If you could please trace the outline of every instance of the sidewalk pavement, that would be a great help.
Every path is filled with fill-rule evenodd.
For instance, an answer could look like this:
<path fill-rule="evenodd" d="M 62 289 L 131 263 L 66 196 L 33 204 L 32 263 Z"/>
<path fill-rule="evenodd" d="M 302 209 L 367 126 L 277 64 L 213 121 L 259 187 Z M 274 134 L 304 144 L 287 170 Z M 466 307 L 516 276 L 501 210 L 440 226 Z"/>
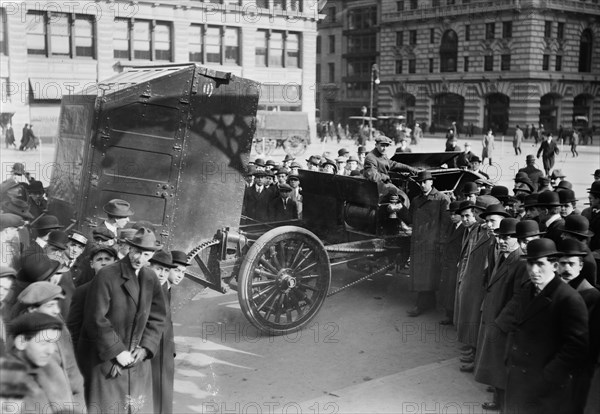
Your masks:
<path fill-rule="evenodd" d="M 481 403 L 491 400 L 493 394 L 486 392 L 486 386 L 475 382 L 472 374 L 459 372 L 460 363 L 457 357 L 449 360 L 429 364 L 331 392 L 319 398 L 300 403 L 301 413 L 375 413 L 379 414 L 388 413 L 418 414 L 433 413 L 464 413 L 475 414 L 492 412 L 483 409 Z"/>

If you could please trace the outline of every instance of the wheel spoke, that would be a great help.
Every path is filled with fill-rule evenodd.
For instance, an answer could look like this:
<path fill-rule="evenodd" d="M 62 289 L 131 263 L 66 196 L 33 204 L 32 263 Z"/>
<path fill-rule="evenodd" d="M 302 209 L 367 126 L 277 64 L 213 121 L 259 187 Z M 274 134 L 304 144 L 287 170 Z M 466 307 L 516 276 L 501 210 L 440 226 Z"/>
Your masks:
<path fill-rule="evenodd" d="M 264 256 L 260 258 L 260 263 L 264 265 L 263 266 L 267 267 L 272 273 L 276 274 L 278 273 L 278 269 L 277 269 L 270 263 L 264 258 Z"/>
<path fill-rule="evenodd" d="M 265 319 L 269 319 L 274 309 L 274 305 L 277 300 L 279 296 L 273 295 L 273 299 L 268 307 L 267 311 L 265 315 Z M 282 294 L 278 291 L 275 292 L 278 293 L 281 295 Z"/>
<path fill-rule="evenodd" d="M 300 283 L 296 286 L 316 292 L 317 292 L 319 291 L 320 290 L 312 286 L 301 283 Z"/>
<path fill-rule="evenodd" d="M 299 258 L 304 246 L 304 242 L 299 242 L 296 252 L 294 253 L 292 262 L 289 265 L 290 268 L 294 269 L 297 265 L 296 263 Z"/>
<path fill-rule="evenodd" d="M 258 307 L 257 305 L 257 310 L 260 311 L 266 306 L 268 302 L 272 300 L 272 298 L 276 296 L 278 292 L 278 290 L 277 289 L 273 289 L 273 291 Z"/>
<path fill-rule="evenodd" d="M 296 278 L 302 280 L 315 279 L 320 277 L 320 275 L 316 274 L 308 274 L 310 275 L 306 275 L 296 276 Z"/>
<path fill-rule="evenodd" d="M 282 267 L 277 256 L 277 252 L 275 246 L 270 246 L 269 250 L 270 254 L 270 258 L 278 270 L 282 269 Z"/>
<path fill-rule="evenodd" d="M 285 295 L 282 293 L 279 297 L 279 298 L 276 309 L 275 316 L 275 322 L 278 323 L 280 322 L 281 315 L 283 307 L 283 302 L 285 298 Z"/>
<path fill-rule="evenodd" d="M 267 294 L 276 289 L 276 286 L 272 285 L 274 286 L 269 286 L 269 287 L 263 290 L 259 290 L 257 293 L 252 296 L 252 301 L 254 302 L 259 298 Z"/>
<path fill-rule="evenodd" d="M 273 280 L 263 280 L 265 281 L 260 281 L 252 282 L 252 288 L 262 287 L 275 285 L 277 281 Z"/>
<path fill-rule="evenodd" d="M 259 275 L 257 276 L 262 276 L 266 277 L 270 279 L 276 279 L 277 277 L 277 275 L 258 267 L 254 269 L 254 272 Z"/>
<path fill-rule="evenodd" d="M 314 252 L 311 249 L 300 261 L 296 266 L 292 267 L 292 271 L 296 273 L 300 273 L 300 272 L 296 270 L 306 261 L 307 261 Z"/>
<path fill-rule="evenodd" d="M 310 269 L 318 264 L 316 261 L 311 263 L 305 267 L 301 269 L 296 271 L 295 274 L 300 274 Z"/>
<path fill-rule="evenodd" d="M 281 268 L 283 268 L 287 266 L 286 263 L 287 263 L 285 251 L 286 247 L 285 248 L 285 243 L 286 242 L 282 241 L 278 243 L 278 252 L 280 259 Z"/>

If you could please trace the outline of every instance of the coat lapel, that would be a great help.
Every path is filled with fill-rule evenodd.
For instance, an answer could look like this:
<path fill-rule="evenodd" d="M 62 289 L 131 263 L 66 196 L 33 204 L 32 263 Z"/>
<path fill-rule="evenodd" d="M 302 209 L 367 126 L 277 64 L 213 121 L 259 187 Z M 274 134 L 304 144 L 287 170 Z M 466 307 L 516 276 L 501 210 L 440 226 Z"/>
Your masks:
<path fill-rule="evenodd" d="M 138 305 L 140 288 L 138 282 L 137 277 L 132 267 L 128 256 L 121 260 L 121 274 L 124 281 L 123 286 L 128 295 L 129 295 L 136 305 Z"/>
<path fill-rule="evenodd" d="M 528 288 L 531 289 L 529 295 L 525 295 L 531 299 L 524 309 L 524 313 L 521 322 L 522 323 L 532 318 L 540 312 L 546 309 L 552 302 L 551 296 L 558 286 L 557 283 L 563 283 L 559 278 L 555 277 L 546 287 L 539 295 L 533 297 L 533 292 L 535 288 L 533 284 L 529 284 Z"/>
<path fill-rule="evenodd" d="M 522 253 L 521 249 L 517 248 L 516 250 L 510 253 L 504 261 L 504 262 L 500 264 L 492 275 L 492 277 L 489 283 L 488 288 L 509 274 L 509 271 L 513 271 L 513 266 L 519 259 Z"/>

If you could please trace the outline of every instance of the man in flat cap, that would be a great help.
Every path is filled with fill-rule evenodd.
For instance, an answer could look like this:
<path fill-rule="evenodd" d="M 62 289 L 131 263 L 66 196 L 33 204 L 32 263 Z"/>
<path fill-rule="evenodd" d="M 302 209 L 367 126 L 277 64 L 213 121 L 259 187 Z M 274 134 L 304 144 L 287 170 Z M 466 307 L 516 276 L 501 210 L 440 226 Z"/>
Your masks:
<path fill-rule="evenodd" d="M 291 198 L 292 188 L 289 184 L 285 183 L 279 186 L 279 193 L 278 197 L 272 199 L 269 204 L 269 221 L 281 221 L 297 219 L 298 217 L 298 210 L 297 203 Z"/>
<path fill-rule="evenodd" d="M 91 283 L 86 300 L 86 307 L 81 334 L 78 343 L 78 355 L 85 381 L 87 403 L 102 412 L 152 412 L 152 392 L 150 359 L 156 354 L 161 336 L 165 326 L 166 313 L 164 296 L 156 274 L 145 266 L 160 247 L 153 232 L 145 228 L 141 228 L 129 243 L 131 247 L 128 256 L 118 262 L 101 269 Z"/>
<path fill-rule="evenodd" d="M 389 171 L 404 172 L 408 172 L 416 176 L 418 170 L 409 166 L 389 159 L 386 154 L 388 147 L 392 144 L 392 140 L 385 136 L 380 136 L 375 139 L 375 147 L 372 151 L 368 153 L 365 159 L 363 174 L 368 180 L 377 182 L 378 183 L 390 183 Z"/>
<path fill-rule="evenodd" d="M 113 199 L 103 206 L 103 210 L 107 215 L 107 219 L 95 229 L 100 229 L 104 228 L 108 229 L 113 236 L 114 240 L 117 236 L 117 228 L 124 228 L 134 214 L 130 207 L 130 203 L 121 199 Z"/>
<path fill-rule="evenodd" d="M 546 233 L 544 237 L 552 239 L 557 245 L 561 239 L 560 235 L 564 226 L 564 221 L 560 214 L 560 199 L 558 193 L 551 191 L 545 191 L 539 194 L 536 206 L 538 213 L 540 229 Z"/>

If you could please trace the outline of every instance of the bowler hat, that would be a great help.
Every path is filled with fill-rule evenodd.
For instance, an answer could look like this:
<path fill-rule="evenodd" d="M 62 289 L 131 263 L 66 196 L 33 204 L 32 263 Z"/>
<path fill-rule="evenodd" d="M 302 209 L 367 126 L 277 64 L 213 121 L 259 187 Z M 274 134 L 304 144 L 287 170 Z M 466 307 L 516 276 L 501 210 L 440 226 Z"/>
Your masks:
<path fill-rule="evenodd" d="M 248 177 L 255 175 L 256 171 L 256 167 L 253 165 L 249 165 L 246 172 L 245 176 Z"/>
<path fill-rule="evenodd" d="M 22 267 L 17 277 L 19 279 L 29 282 L 34 282 L 46 280 L 56 272 L 61 265 L 58 261 L 50 259 L 46 254 L 40 253 L 35 253 L 22 258 Z"/>
<path fill-rule="evenodd" d="M 525 196 L 523 207 L 526 209 L 531 207 L 535 207 L 537 204 L 538 199 L 539 195 L 538 193 L 533 193 L 535 194 L 529 194 Z"/>
<path fill-rule="evenodd" d="M 63 228 L 58 221 L 57 217 L 53 215 L 44 215 L 37 220 L 31 227 L 37 230 L 58 229 Z"/>
<path fill-rule="evenodd" d="M 537 259 L 547 257 L 555 257 L 559 255 L 555 244 L 553 240 L 546 238 L 541 238 L 534 240 L 530 241 L 527 245 L 527 255 L 522 255 L 528 259 Z"/>
<path fill-rule="evenodd" d="M 116 259 L 118 258 L 118 253 L 113 247 L 99 244 L 94 244 L 92 248 L 90 250 L 89 256 L 90 260 L 93 260 L 96 255 L 101 252 L 104 252 Z"/>
<path fill-rule="evenodd" d="M 83 246 L 87 245 L 88 240 L 86 236 L 82 233 L 78 231 L 74 230 L 68 235 L 68 239 L 77 243 Z"/>
<path fill-rule="evenodd" d="M 29 183 L 29 184 L 27 189 L 29 193 L 44 193 L 45 191 L 43 184 L 41 181 L 34 180 Z"/>
<path fill-rule="evenodd" d="M 289 185 L 285 183 L 283 183 L 278 186 L 280 193 L 281 191 L 285 192 L 289 191 L 290 192 L 292 191 L 292 187 Z"/>
<path fill-rule="evenodd" d="M 575 256 L 582 257 L 587 256 L 588 252 L 582 248 L 582 243 L 576 240 L 572 239 L 565 239 L 560 241 L 558 247 L 560 251 L 560 256 Z"/>
<path fill-rule="evenodd" d="M 7 228 L 12 227 L 17 228 L 23 226 L 25 223 L 23 219 L 19 216 L 15 214 L 9 213 L 0 213 L 0 230 L 3 230 Z"/>
<path fill-rule="evenodd" d="M 518 172 L 515 176 L 514 181 L 516 182 L 520 182 L 524 179 L 529 179 L 529 177 L 527 173 L 523 172 Z"/>
<path fill-rule="evenodd" d="M 133 238 L 137 231 L 137 229 L 131 228 L 118 228 L 117 231 L 117 239 L 120 241 L 124 241 L 129 239 L 129 240 Z"/>
<path fill-rule="evenodd" d="M 350 172 L 350 176 L 353 177 L 362 177 L 362 175 L 361 171 L 360 171 L 356 169 L 351 171 Z"/>
<path fill-rule="evenodd" d="M 596 182 L 592 183 L 591 188 L 588 188 L 588 193 L 596 195 L 600 195 L 600 181 L 594 181 Z"/>
<path fill-rule="evenodd" d="M 25 167 L 23 163 L 14 163 L 12 168 L 12 172 L 16 175 L 21 175 L 25 174 Z"/>
<path fill-rule="evenodd" d="M 358 154 L 367 153 L 366 147 L 362 146 L 359 146 L 357 150 L 357 152 Z"/>
<path fill-rule="evenodd" d="M 58 230 L 53 230 L 48 234 L 48 238 L 47 243 L 52 246 L 56 247 L 58 249 L 62 250 L 66 250 L 68 241 L 68 237 L 64 231 Z"/>
<path fill-rule="evenodd" d="M 556 186 L 555 190 L 561 190 L 563 189 L 572 190 L 572 183 L 568 181 L 564 180 L 563 180 L 559 182 L 560 183 Z"/>
<path fill-rule="evenodd" d="M 456 212 L 456 211 L 460 204 L 460 201 L 452 201 L 449 205 L 448 211 L 453 213 Z"/>
<path fill-rule="evenodd" d="M 254 165 L 260 167 L 265 167 L 265 161 L 261 158 L 256 158 L 254 161 Z"/>
<path fill-rule="evenodd" d="M 530 194 L 533 192 L 532 188 L 529 184 L 522 182 L 517 182 L 519 183 L 515 183 L 515 185 L 513 189 L 514 194 L 515 193 L 518 191 L 524 192 L 528 194 Z"/>
<path fill-rule="evenodd" d="M 562 178 L 566 177 L 566 175 L 562 173 L 563 172 L 559 169 L 555 169 L 550 176 L 551 179 Z"/>
<path fill-rule="evenodd" d="M 488 194 L 483 194 L 485 195 L 478 195 L 476 198 L 476 204 L 481 210 L 485 210 L 488 206 L 495 205 L 501 205 L 500 200 Z"/>
<path fill-rule="evenodd" d="M 127 243 L 133 246 L 143 250 L 151 251 L 155 251 L 160 250 L 162 246 L 157 242 L 155 234 L 150 230 L 142 226 L 136 233 L 132 240 L 127 240 Z"/>
<path fill-rule="evenodd" d="M 561 205 L 558 193 L 549 190 L 539 193 L 538 200 L 536 206 L 543 207 L 556 207 Z"/>
<path fill-rule="evenodd" d="M 272 169 L 277 167 L 277 163 L 274 160 L 270 159 L 265 162 L 265 166 L 268 167 L 272 168 Z"/>
<path fill-rule="evenodd" d="M 519 239 L 524 239 L 529 237 L 538 236 L 545 234 L 544 232 L 540 232 L 539 228 L 539 224 L 534 220 L 522 220 L 516 224 L 515 237 Z"/>
<path fill-rule="evenodd" d="M 562 230 L 563 233 L 567 233 L 585 237 L 590 237 L 595 236 L 593 232 L 589 230 L 589 220 L 585 217 L 581 215 L 568 215 L 564 220 L 564 226 Z"/>
<path fill-rule="evenodd" d="M 490 195 L 495 197 L 502 201 L 510 197 L 508 188 L 504 186 L 493 186 L 491 189 Z"/>
<path fill-rule="evenodd" d="M 31 220 L 35 217 L 30 213 L 28 204 L 26 201 L 16 198 L 11 197 L 9 200 L 3 202 L 1 206 L 1 210 L 5 213 L 11 213 L 15 214 L 19 216 L 25 220 Z"/>
<path fill-rule="evenodd" d="M 16 270 L 11 267 L 3 265 L 0 265 L 0 278 L 10 277 L 14 278 L 17 274 Z"/>
<path fill-rule="evenodd" d="M 423 170 L 418 172 L 416 177 L 413 181 L 420 182 L 428 180 L 433 180 L 434 178 L 429 170 Z"/>
<path fill-rule="evenodd" d="M 526 162 L 535 162 L 536 158 L 534 155 L 527 155 L 526 158 Z"/>
<path fill-rule="evenodd" d="M 286 154 L 285 158 L 284 158 L 283 162 L 294 161 L 295 159 L 294 157 L 289 154 Z"/>
<path fill-rule="evenodd" d="M 173 259 L 171 253 L 164 250 L 159 250 L 158 252 L 157 250 L 149 261 L 151 263 L 156 263 L 164 266 L 169 268 L 173 268 L 177 266 L 173 264 Z"/>
<path fill-rule="evenodd" d="M 8 332 L 14 337 L 21 335 L 32 336 L 41 331 L 46 330 L 61 330 L 63 326 L 63 322 L 59 319 L 53 316 L 40 312 L 30 312 L 19 316 L 12 320 L 8 325 Z"/>
<path fill-rule="evenodd" d="M 500 223 L 499 228 L 494 230 L 495 234 L 502 236 L 515 236 L 516 232 L 516 227 L 520 220 L 510 217 L 508 217 L 503 219 Z"/>
<path fill-rule="evenodd" d="M 468 195 L 475 194 L 479 194 L 479 187 L 473 182 L 467 182 L 463 185 L 462 192 L 463 194 Z"/>
<path fill-rule="evenodd" d="M 134 213 L 130 207 L 130 203 L 124 200 L 118 199 L 113 199 L 106 203 L 103 208 L 104 212 L 112 216 L 119 217 L 128 217 L 134 215 Z"/>
<path fill-rule="evenodd" d="M 560 202 L 561 205 L 570 204 L 570 203 L 578 201 L 575 197 L 575 194 L 573 190 L 568 189 L 564 189 L 562 190 L 557 192 L 559 196 Z"/>
<path fill-rule="evenodd" d="M 473 163 L 477 162 L 481 163 L 481 159 L 477 156 L 475 155 L 471 157 L 470 162 Z"/>
<path fill-rule="evenodd" d="M 599 178 L 600 178 L 600 169 L 596 169 L 593 175 L 594 177 Z"/>
<path fill-rule="evenodd" d="M 469 200 L 465 200 L 461 202 L 460 202 L 459 206 L 455 210 L 457 214 L 459 214 L 463 211 L 469 209 L 476 209 L 483 210 L 483 208 L 475 203 Z"/>
<path fill-rule="evenodd" d="M 338 156 L 344 156 L 350 153 L 350 151 L 349 150 L 345 148 L 342 148 L 338 150 Z"/>
<path fill-rule="evenodd" d="M 171 252 L 173 264 L 185 266 L 190 266 L 191 264 L 192 263 L 188 263 L 188 259 L 186 253 L 182 251 L 175 250 L 171 251 Z"/>
<path fill-rule="evenodd" d="M 478 216 L 483 219 L 484 219 L 488 216 L 493 215 L 499 215 L 506 218 L 511 217 L 511 215 L 505 211 L 504 206 L 501 204 L 492 204 L 487 206 L 483 212 Z"/>
<path fill-rule="evenodd" d="M 375 138 L 375 143 L 377 144 L 386 145 L 390 145 L 394 142 L 391 139 L 384 135 L 381 135 Z"/>
<path fill-rule="evenodd" d="M 39 306 L 52 300 L 57 299 L 64 299 L 65 296 L 61 287 L 53 283 L 46 281 L 42 281 L 29 284 L 17 297 L 18 302 L 26 306 Z"/>
<path fill-rule="evenodd" d="M 92 233 L 93 239 L 99 239 L 103 241 L 113 240 L 115 238 L 113 233 L 105 227 L 101 227 L 94 229 Z"/>

